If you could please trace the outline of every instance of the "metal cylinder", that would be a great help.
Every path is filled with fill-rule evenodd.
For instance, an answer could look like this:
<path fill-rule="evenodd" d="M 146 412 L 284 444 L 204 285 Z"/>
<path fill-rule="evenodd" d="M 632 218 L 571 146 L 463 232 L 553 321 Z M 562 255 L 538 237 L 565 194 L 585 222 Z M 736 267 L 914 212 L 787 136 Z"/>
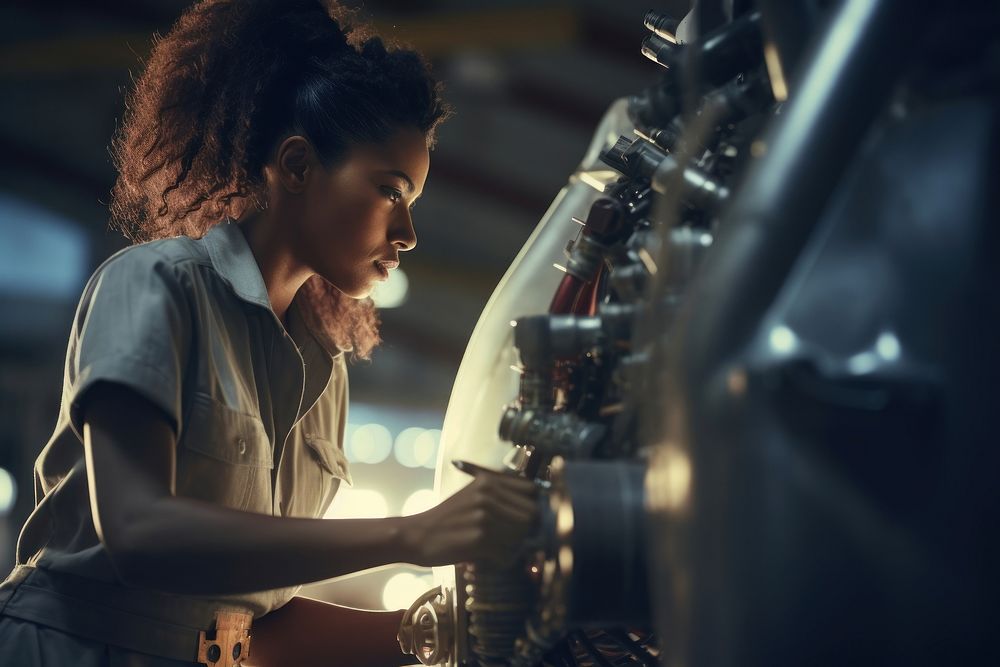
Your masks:
<path fill-rule="evenodd" d="M 628 461 L 567 461 L 562 472 L 562 482 L 570 507 L 557 509 L 556 523 L 571 521 L 572 530 L 569 544 L 572 548 L 570 583 L 568 590 L 566 620 L 571 626 L 592 627 L 625 624 L 644 625 L 650 623 L 650 602 L 649 598 L 644 478 L 646 465 Z M 571 512 L 571 520 L 558 516 L 558 512 Z"/>

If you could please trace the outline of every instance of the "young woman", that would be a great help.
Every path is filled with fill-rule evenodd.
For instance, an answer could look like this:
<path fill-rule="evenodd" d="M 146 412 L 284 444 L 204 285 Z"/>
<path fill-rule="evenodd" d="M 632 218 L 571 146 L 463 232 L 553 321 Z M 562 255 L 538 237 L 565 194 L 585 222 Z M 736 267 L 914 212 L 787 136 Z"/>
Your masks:
<path fill-rule="evenodd" d="M 21 530 L 15 569 L 0 588 L 0 665 L 156 665 L 225 664 L 342 665 L 411 664 L 396 643 L 400 612 L 365 612 L 294 597 L 299 585 L 393 562 L 433 565 L 512 558 L 536 522 L 534 488 L 529 481 L 486 475 L 423 514 L 398 519 L 321 520 L 341 481 L 350 479 L 342 449 L 347 395 L 345 352 L 365 358 L 378 342 L 376 314 L 367 295 L 417 242 L 410 211 L 424 189 L 436 127 L 449 113 L 421 57 L 412 51 L 386 48 L 381 40 L 350 24 L 346 10 L 314 0 L 205 0 L 189 9 L 167 35 L 157 40 L 113 146 L 119 177 L 112 194 L 112 218 L 136 243 L 100 265 L 83 292 L 69 340 L 62 406 L 55 430 L 35 466 L 37 508 Z"/>

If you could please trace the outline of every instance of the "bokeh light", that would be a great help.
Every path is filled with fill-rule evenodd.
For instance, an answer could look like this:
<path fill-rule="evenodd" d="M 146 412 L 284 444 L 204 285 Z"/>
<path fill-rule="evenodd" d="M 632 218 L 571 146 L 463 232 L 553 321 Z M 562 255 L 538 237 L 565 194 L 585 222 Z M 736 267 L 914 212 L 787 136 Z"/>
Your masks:
<path fill-rule="evenodd" d="M 436 505 L 438 501 L 438 497 L 433 489 L 419 489 L 410 495 L 404 502 L 402 508 L 402 515 L 407 516 L 419 513 L 427 510 Z"/>
<path fill-rule="evenodd" d="M 389 271 L 389 277 L 386 281 L 377 283 L 371 293 L 371 297 L 377 308 L 392 308 L 401 306 L 406 300 L 408 293 L 409 281 L 402 269 L 399 268 Z"/>
<path fill-rule="evenodd" d="M 439 429 L 425 429 L 415 440 L 413 444 L 414 458 L 418 461 L 419 465 L 432 469 L 436 467 L 438 449 L 442 431 Z"/>
<path fill-rule="evenodd" d="M 901 351 L 901 345 L 898 338 L 892 332 L 884 332 L 878 336 L 876 343 L 876 348 L 879 355 L 887 361 L 898 361 Z"/>
<path fill-rule="evenodd" d="M 433 577 L 430 573 L 417 575 L 409 572 L 402 572 L 391 577 L 384 586 L 382 596 L 383 606 L 387 609 L 394 610 L 407 608 L 420 596 L 435 586 Z"/>
<path fill-rule="evenodd" d="M 769 342 L 773 351 L 782 354 L 788 354 L 792 352 L 796 349 L 798 341 L 796 334 L 789 327 L 782 325 L 778 325 L 771 329 L 769 336 Z"/>
<path fill-rule="evenodd" d="M 12 475 L 5 468 L 0 468 L 0 516 L 7 514 L 12 508 L 16 500 L 17 490 L 16 483 Z"/>
<path fill-rule="evenodd" d="M 333 502 L 325 514 L 325 518 L 334 519 L 384 518 L 388 516 L 388 504 L 384 495 L 377 491 L 369 489 L 357 489 L 340 487 Z"/>
<path fill-rule="evenodd" d="M 423 434 L 425 429 L 417 427 L 411 427 L 403 430 L 396 436 L 394 444 L 394 455 L 397 461 L 402 465 L 406 467 L 413 468 L 419 467 L 424 464 L 417 459 L 414 445 L 419 436 Z"/>
<path fill-rule="evenodd" d="M 373 464 L 381 463 L 388 457 L 392 449 L 393 443 L 392 435 L 388 428 L 378 423 L 369 423 L 358 426 L 351 431 L 348 441 L 347 456 L 349 461 Z"/>

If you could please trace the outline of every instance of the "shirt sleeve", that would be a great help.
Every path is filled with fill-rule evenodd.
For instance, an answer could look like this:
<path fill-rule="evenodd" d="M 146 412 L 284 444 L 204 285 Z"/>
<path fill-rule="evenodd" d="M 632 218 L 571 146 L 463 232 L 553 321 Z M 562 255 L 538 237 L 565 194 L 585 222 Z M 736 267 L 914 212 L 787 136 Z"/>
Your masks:
<path fill-rule="evenodd" d="M 77 309 L 67 351 L 63 403 L 68 406 L 71 425 L 82 441 L 83 425 L 81 405 L 88 390 L 100 381 L 115 382 L 127 386 L 155 404 L 169 417 L 176 436 L 181 417 L 183 374 L 190 348 L 191 319 L 186 288 L 176 265 L 146 246 L 139 245 L 126 249 L 113 256 L 98 268 L 87 283 Z"/>

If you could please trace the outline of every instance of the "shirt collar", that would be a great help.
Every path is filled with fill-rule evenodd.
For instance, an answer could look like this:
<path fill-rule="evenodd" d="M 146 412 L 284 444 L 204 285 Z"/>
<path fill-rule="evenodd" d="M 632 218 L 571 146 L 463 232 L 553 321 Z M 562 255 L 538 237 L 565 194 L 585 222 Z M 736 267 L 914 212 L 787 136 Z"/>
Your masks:
<path fill-rule="evenodd" d="M 210 228 L 203 238 L 213 265 L 222 278 L 228 282 L 239 297 L 246 301 L 262 306 L 272 313 L 277 323 L 260 269 L 240 225 L 230 217 Z M 311 343 L 315 343 L 330 356 L 334 357 L 344 353 L 336 348 L 331 349 L 323 343 L 324 337 L 317 336 L 306 322 L 300 310 L 300 299 L 297 295 L 288 308 L 289 334 L 300 348 L 304 348 Z"/>
<path fill-rule="evenodd" d="M 215 269 L 232 287 L 239 297 L 245 300 L 262 306 L 270 310 L 271 306 L 266 287 L 257 262 L 245 237 L 237 222 L 230 217 L 209 229 L 203 238 Z"/>

